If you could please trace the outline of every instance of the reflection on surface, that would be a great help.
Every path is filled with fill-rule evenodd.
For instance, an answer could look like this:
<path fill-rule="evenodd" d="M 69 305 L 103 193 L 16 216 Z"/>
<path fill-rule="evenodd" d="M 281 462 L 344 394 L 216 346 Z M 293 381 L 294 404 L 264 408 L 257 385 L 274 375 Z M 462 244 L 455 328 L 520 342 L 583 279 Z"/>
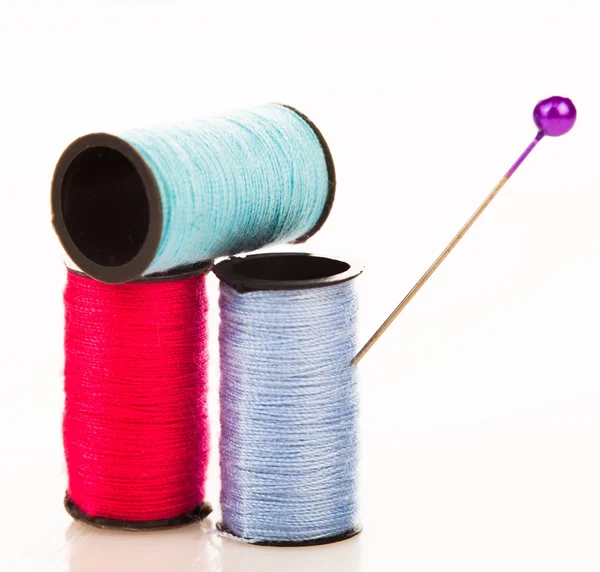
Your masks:
<path fill-rule="evenodd" d="M 215 535 L 211 520 L 207 519 L 203 523 L 166 531 L 146 532 L 130 532 L 99 529 L 75 522 L 70 525 L 66 532 L 69 572 L 360 572 L 362 568 L 360 559 L 361 535 L 345 541 L 323 546 L 291 548 L 260 547 L 220 538 Z"/>
<path fill-rule="evenodd" d="M 351 539 L 328 545 L 292 548 L 287 547 L 283 548 L 255 546 L 224 539 L 219 539 L 221 567 L 222 572 L 361 572 L 360 550 L 361 534 Z"/>
<path fill-rule="evenodd" d="M 97 529 L 84 524 L 76 523 L 71 524 L 66 533 L 69 555 L 69 572 L 188 572 L 200 572 L 215 571 L 219 569 L 218 555 L 211 552 L 212 535 L 205 533 L 211 524 L 206 521 L 202 523 L 165 531 L 131 532 Z"/>

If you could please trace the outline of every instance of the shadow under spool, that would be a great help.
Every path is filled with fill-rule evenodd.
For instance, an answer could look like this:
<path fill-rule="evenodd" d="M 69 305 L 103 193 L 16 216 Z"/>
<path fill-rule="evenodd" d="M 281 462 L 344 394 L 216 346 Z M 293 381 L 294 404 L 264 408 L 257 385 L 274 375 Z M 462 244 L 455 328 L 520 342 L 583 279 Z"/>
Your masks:
<path fill-rule="evenodd" d="M 54 172 L 51 190 L 51 205 L 54 228 L 68 256 L 86 274 L 105 283 L 125 283 L 140 278 L 155 258 L 161 239 L 163 227 L 162 201 L 154 174 L 141 154 L 129 143 L 120 137 L 104 133 L 94 133 L 80 137 L 68 146 L 59 159 Z M 331 152 L 321 132 L 306 116 L 290 106 L 284 106 L 298 114 L 313 130 L 324 152 L 329 182 L 328 196 L 320 217 L 313 228 L 294 242 L 304 242 L 322 227 L 329 215 L 335 198 L 336 176 Z"/>
<path fill-rule="evenodd" d="M 198 522 L 210 515 L 213 509 L 209 503 L 203 502 L 190 511 L 172 518 L 142 521 L 138 521 L 115 519 L 98 516 L 91 516 L 84 511 L 72 500 L 67 492 L 64 499 L 64 507 L 68 514 L 75 520 L 98 528 L 138 532 L 142 531 L 161 530 L 175 528 Z M 213 261 L 204 261 L 197 264 L 175 269 L 169 272 L 153 274 L 133 282 L 135 284 L 162 282 L 177 280 L 208 274 L 213 267 Z M 87 277 L 85 273 L 68 268 L 68 271 L 78 275 Z"/>
<path fill-rule="evenodd" d="M 357 264 L 306 253 L 268 253 L 241 257 L 234 257 L 217 264 L 213 270 L 218 279 L 242 294 L 247 292 L 260 291 L 300 290 L 327 287 L 352 280 L 362 273 L 363 267 Z M 252 545 L 279 547 L 297 547 L 330 544 L 352 538 L 361 532 L 359 527 L 337 535 L 301 541 L 252 541 Z M 247 540 L 228 529 L 221 522 L 217 524 L 217 529 L 232 537 Z"/>

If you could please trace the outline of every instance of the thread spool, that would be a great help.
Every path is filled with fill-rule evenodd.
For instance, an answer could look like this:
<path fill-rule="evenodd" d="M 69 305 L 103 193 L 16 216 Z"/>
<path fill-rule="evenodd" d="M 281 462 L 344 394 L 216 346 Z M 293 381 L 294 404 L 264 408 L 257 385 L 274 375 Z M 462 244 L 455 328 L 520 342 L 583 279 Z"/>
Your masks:
<path fill-rule="evenodd" d="M 195 264 L 201 261 L 252 250 L 277 242 L 302 242 L 320 229 L 331 210 L 335 192 L 335 172 L 331 153 L 320 131 L 306 116 L 287 106 L 271 104 L 217 118 L 158 128 L 132 131 L 119 136 L 96 132 L 79 138 L 66 149 L 57 163 L 52 184 L 53 225 L 65 250 L 76 266 L 87 275 L 106 283 L 123 283 L 145 276 Z"/>
<path fill-rule="evenodd" d="M 221 428 L 220 448 L 222 522 L 217 526 L 223 535 L 254 544 L 274 546 L 297 546 L 325 544 L 349 538 L 358 533 L 356 488 L 357 456 L 357 412 L 356 369 L 349 364 L 355 351 L 357 301 L 353 281 L 363 270 L 343 261 L 307 254 L 288 253 L 255 255 L 221 262 L 213 270 L 220 280 Z"/>
<path fill-rule="evenodd" d="M 206 407 L 207 359 L 206 330 L 207 302 L 205 290 L 205 276 L 212 264 L 204 263 L 187 273 L 156 276 L 128 284 L 112 285 L 99 282 L 69 269 L 65 294 L 65 404 L 63 434 L 69 484 L 64 507 L 74 519 L 99 527 L 129 530 L 146 530 L 170 528 L 201 520 L 212 510 L 203 498 L 208 451 L 208 421 Z"/>

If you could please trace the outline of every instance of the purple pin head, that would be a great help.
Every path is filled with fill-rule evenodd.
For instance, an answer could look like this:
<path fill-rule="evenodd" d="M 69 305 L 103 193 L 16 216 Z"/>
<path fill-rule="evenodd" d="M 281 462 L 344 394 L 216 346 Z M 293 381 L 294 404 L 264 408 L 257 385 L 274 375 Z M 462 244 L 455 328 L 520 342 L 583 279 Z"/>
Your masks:
<path fill-rule="evenodd" d="M 533 113 L 534 120 L 541 133 L 550 136 L 560 136 L 565 134 L 572 129 L 575 123 L 577 115 L 576 109 L 573 103 L 570 99 L 558 96 L 554 96 L 547 99 L 540 101 L 536 106 Z"/>

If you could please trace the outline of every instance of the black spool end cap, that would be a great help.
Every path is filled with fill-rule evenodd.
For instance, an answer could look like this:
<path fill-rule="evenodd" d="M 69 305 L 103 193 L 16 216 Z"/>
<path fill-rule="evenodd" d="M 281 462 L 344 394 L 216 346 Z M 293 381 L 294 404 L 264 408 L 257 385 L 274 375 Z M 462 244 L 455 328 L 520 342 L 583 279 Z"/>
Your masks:
<path fill-rule="evenodd" d="M 208 274 L 213 269 L 214 261 L 204 261 L 191 265 L 178 267 L 174 269 L 164 272 L 151 274 L 130 282 L 127 284 L 142 284 L 164 282 L 182 280 L 196 276 Z M 85 278 L 94 279 L 80 271 L 67 266 L 68 273 L 69 272 Z"/>
<path fill-rule="evenodd" d="M 79 508 L 70 498 L 67 493 L 64 500 L 64 506 L 69 515 L 77 521 L 94 526 L 98 528 L 128 531 L 139 531 L 162 530 L 175 528 L 198 522 L 207 517 L 212 511 L 211 505 L 207 503 L 203 503 L 194 508 L 193 510 L 173 518 L 148 521 L 130 521 L 106 518 L 102 517 L 92 517 Z"/>
<path fill-rule="evenodd" d="M 216 525 L 217 530 L 238 540 L 243 541 L 256 546 L 281 547 L 304 547 L 330 544 L 343 541 L 351 538 L 359 534 L 362 529 L 358 527 L 337 535 L 312 539 L 301 541 L 257 541 L 242 537 L 230 531 L 221 522 Z"/>
<path fill-rule="evenodd" d="M 152 171 L 135 148 L 123 139 L 106 133 L 93 133 L 79 138 L 69 145 L 58 160 L 52 180 L 51 195 L 52 223 L 61 243 L 68 255 L 84 274 L 106 283 L 124 283 L 140 278 L 154 259 L 162 234 L 162 206 L 158 186 Z"/>
<path fill-rule="evenodd" d="M 244 257 L 233 257 L 219 263 L 212 270 L 219 279 L 241 293 L 252 291 L 294 290 L 309 289 L 329 286 L 342 283 L 354 279 L 362 273 L 363 269 L 360 265 L 313 254 L 288 252 L 251 255 Z"/>
<path fill-rule="evenodd" d="M 328 195 L 322 213 L 314 227 L 302 236 L 295 240 L 294 243 L 302 243 L 306 241 L 320 230 L 328 218 L 332 209 L 335 198 L 337 181 L 335 167 L 332 154 L 328 145 L 322 133 L 314 123 L 305 115 L 297 109 L 289 105 L 281 104 L 282 106 L 287 108 L 299 115 L 311 128 L 318 139 L 324 153 L 328 175 Z"/>
<path fill-rule="evenodd" d="M 214 260 L 208 260 L 189 265 L 177 267 L 168 271 L 150 274 L 132 282 L 137 284 L 142 283 L 147 283 L 166 282 L 170 281 L 181 280 L 195 276 L 208 274 L 212 269 L 214 264 Z"/>

